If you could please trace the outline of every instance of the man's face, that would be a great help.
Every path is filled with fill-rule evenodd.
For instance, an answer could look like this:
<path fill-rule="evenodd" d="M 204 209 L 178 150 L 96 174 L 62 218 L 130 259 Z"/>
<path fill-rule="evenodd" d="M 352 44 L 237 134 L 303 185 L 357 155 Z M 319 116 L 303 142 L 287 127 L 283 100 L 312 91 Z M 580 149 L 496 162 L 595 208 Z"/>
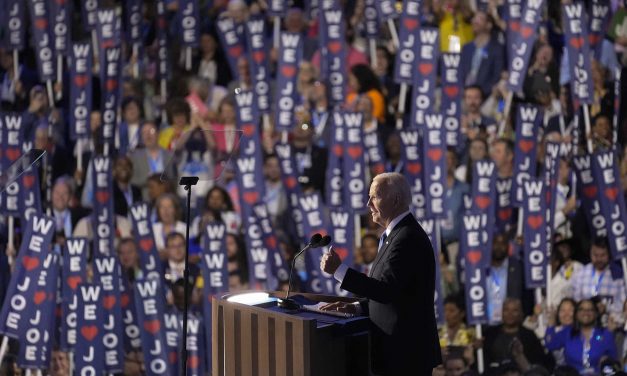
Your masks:
<path fill-rule="evenodd" d="M 606 268 L 609 263 L 609 259 L 608 250 L 603 247 L 595 246 L 597 245 L 592 245 L 590 253 L 591 261 L 592 265 L 598 270 L 602 270 Z"/>
<path fill-rule="evenodd" d="M 457 359 L 452 359 L 447 361 L 446 364 L 446 376 L 460 376 L 466 369 L 463 359 L 459 359 L 455 358 Z"/>
<path fill-rule="evenodd" d="M 464 102 L 468 113 L 478 113 L 482 102 L 481 96 L 481 92 L 476 88 L 470 88 L 465 90 L 464 95 Z"/>
<path fill-rule="evenodd" d="M 376 257 L 378 249 L 378 241 L 372 237 L 368 237 L 363 240 L 361 250 L 364 263 L 367 264 L 373 262 Z"/>
<path fill-rule="evenodd" d="M 522 311 L 521 306 L 519 302 L 511 301 L 506 301 L 503 306 L 502 315 L 503 324 L 511 327 L 516 326 L 521 324 L 522 318 Z"/>
<path fill-rule="evenodd" d="M 132 166 L 131 161 L 125 158 L 121 158 L 116 160 L 113 171 L 113 175 L 115 180 L 120 182 L 127 183 L 129 182 L 132 176 Z"/>
<path fill-rule="evenodd" d="M 478 34 L 489 31 L 489 25 L 488 18 L 486 14 L 482 12 L 477 12 L 472 19 L 472 23 L 473 33 Z"/>
<path fill-rule="evenodd" d="M 175 262 L 179 262 L 183 261 L 185 253 L 185 243 L 183 237 L 177 236 L 170 239 L 167 244 L 166 247 L 167 252 L 167 256 L 169 260 Z"/>
<path fill-rule="evenodd" d="M 272 182 L 276 182 L 280 180 L 281 172 L 278 159 L 273 157 L 267 159 L 264 166 L 264 172 L 267 179 Z"/>
<path fill-rule="evenodd" d="M 480 141 L 473 141 L 470 146 L 469 153 L 470 159 L 473 161 L 477 161 L 483 159 L 487 156 L 487 151 L 484 143 Z"/>
<path fill-rule="evenodd" d="M 375 179 L 370 187 L 368 204 L 367 204 L 372 216 L 373 221 L 382 227 L 386 227 L 391 219 L 392 207 L 392 203 L 388 193 L 383 190 L 378 180 Z"/>
<path fill-rule="evenodd" d="M 71 197 L 69 187 L 64 183 L 58 183 L 54 185 L 52 193 L 52 202 L 54 210 L 63 211 L 68 207 L 69 203 Z"/>
<path fill-rule="evenodd" d="M 156 128 L 154 124 L 148 123 L 146 123 L 142 126 L 141 131 L 141 135 L 143 144 L 147 147 L 152 147 L 156 145 L 157 141 L 157 132 Z"/>
<path fill-rule="evenodd" d="M 501 168 L 510 162 L 511 156 L 504 142 L 497 142 L 492 145 L 491 152 L 491 157 L 495 164 L 497 168 Z"/>
<path fill-rule="evenodd" d="M 492 258 L 495 260 L 503 260 L 507 257 L 508 253 L 508 240 L 504 235 L 498 234 L 494 236 L 493 243 Z"/>
<path fill-rule="evenodd" d="M 136 266 L 137 256 L 136 248 L 134 243 L 130 242 L 124 242 L 119 245 L 118 250 L 118 256 L 120 260 L 121 267 L 128 269 Z"/>

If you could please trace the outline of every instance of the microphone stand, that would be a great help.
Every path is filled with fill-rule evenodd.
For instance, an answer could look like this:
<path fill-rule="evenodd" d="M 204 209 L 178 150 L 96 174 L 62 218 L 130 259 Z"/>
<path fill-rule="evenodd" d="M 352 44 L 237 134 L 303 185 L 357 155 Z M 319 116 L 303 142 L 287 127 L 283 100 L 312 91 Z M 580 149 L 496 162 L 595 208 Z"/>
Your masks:
<path fill-rule="evenodd" d="M 288 290 L 284 299 L 278 299 L 278 306 L 290 310 L 295 310 L 300 308 L 299 304 L 290 299 L 289 296 L 291 289 L 292 278 L 293 270 L 295 266 L 295 262 L 298 257 L 304 252 L 312 247 L 312 241 L 299 252 L 293 258 L 289 276 L 288 286 Z"/>
<path fill-rule="evenodd" d="M 192 191 L 191 187 L 197 184 L 199 177 L 195 176 L 180 177 L 179 185 L 184 186 L 184 188 L 187 192 L 187 203 L 186 226 L 186 242 L 184 266 L 184 301 L 183 324 L 183 342 L 181 359 L 182 373 L 183 376 L 187 376 L 187 361 L 188 357 L 187 342 L 187 329 L 188 321 L 189 299 L 188 295 L 190 294 L 189 287 L 189 238 L 191 203 L 191 195 Z"/>

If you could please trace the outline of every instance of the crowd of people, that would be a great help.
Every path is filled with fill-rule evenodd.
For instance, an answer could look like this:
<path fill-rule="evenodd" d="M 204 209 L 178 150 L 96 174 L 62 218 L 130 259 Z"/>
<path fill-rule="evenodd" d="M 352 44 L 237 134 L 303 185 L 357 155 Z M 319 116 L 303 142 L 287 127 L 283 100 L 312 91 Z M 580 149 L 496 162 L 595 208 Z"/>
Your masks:
<path fill-rule="evenodd" d="M 550 295 L 540 302 L 525 286 L 522 258 L 509 250 L 517 241 L 515 224 L 494 235 L 487 275 L 489 321 L 480 336 L 465 320 L 466 310 L 459 246 L 465 195 L 470 194 L 474 162 L 486 159 L 494 161 L 499 180 L 514 177 L 514 123 L 506 113 L 509 52 L 504 0 L 424 0 L 421 9 L 421 24 L 439 28 L 441 52 L 459 53 L 462 93 L 461 145 L 447 148 L 446 217 L 440 221 L 440 291 L 444 304 L 444 322 L 439 331 L 444 363 L 433 374 L 452 376 L 477 374 L 480 361 L 489 375 L 566 375 L 589 374 L 617 375 L 627 370 L 627 314 L 625 276 L 611 256 L 607 238 L 594 238 L 581 202 L 573 188 L 573 165 L 568 155 L 560 158 L 550 265 L 552 278 Z M 185 192 L 177 186 L 177 176 L 200 175 L 201 183 L 193 189 L 190 255 L 194 289 L 191 302 L 198 306 L 201 281 L 199 267 L 203 229 L 212 221 L 221 221 L 227 226 L 226 247 L 230 291 L 247 290 L 249 273 L 237 181 L 237 103 L 234 96 L 238 89 L 252 89 L 249 58 L 242 56 L 231 70 L 216 28 L 217 19 L 230 16 L 238 25 L 269 8 L 267 0 L 201 2 L 201 30 L 198 48 L 193 51 L 191 69 L 187 70 L 175 37 L 177 29 L 171 25 L 168 57 L 172 67 L 164 102 L 156 72 L 157 46 L 155 35 L 156 1 L 145 1 L 143 15 L 144 56 L 127 55 L 121 81 L 122 99 L 114 149 L 111 153 L 117 254 L 126 278 L 131 282 L 141 277 L 137 243 L 133 240 L 130 209 L 134 202 L 149 202 L 153 233 L 169 286 L 168 304 L 175 304 L 174 287 L 183 276 L 185 240 Z M 50 176 L 42 181 L 42 198 L 56 224 L 55 249 L 60 253 L 68 237 L 93 237 L 90 212 L 94 202 L 90 159 L 102 152 L 100 90 L 95 73 L 93 107 L 90 118 L 91 138 L 77 141 L 70 138 L 67 78 L 53 87 L 57 101 L 52 104 L 36 72 L 34 49 L 22 50 L 17 68 L 11 50 L 0 48 L 0 111 L 23 113 L 24 137 L 49 153 Z M 387 24 L 382 24 L 375 51 L 369 51 L 364 24 L 366 0 L 343 0 L 347 50 L 347 98 L 341 108 L 363 113 L 363 131 L 375 131 L 384 154 L 386 172 L 403 172 L 403 144 L 396 126 L 397 119 L 408 119 L 408 113 L 399 113 L 400 84 L 393 79 L 396 49 Z M 282 17 L 281 29 L 305 36 L 303 57 L 297 73 L 298 102 L 289 139 L 294 152 L 299 183 L 304 191 L 318 191 L 324 196 L 328 149 L 331 142 L 329 83 L 320 73 L 319 22 L 305 2 L 295 0 Z M 513 109 L 520 103 L 533 103 L 543 110 L 542 128 L 538 130 L 538 162 L 543 161 L 545 141 L 571 143 L 573 125 L 583 131 L 582 110 L 573 105 L 562 23 L 561 2 L 547 0 L 521 93 L 514 93 Z M 589 109 L 591 129 L 582 139 L 592 139 L 594 150 L 614 149 L 619 157 L 622 194 L 627 193 L 627 141 L 624 57 L 627 40 L 627 8 L 623 1 L 608 1 L 611 13 L 598 59 L 592 59 L 593 102 Z M 269 127 L 260 125 L 266 203 L 284 260 L 290 262 L 304 239 L 298 237 L 274 147 L 283 135 Z M 367 274 L 377 253 L 380 231 L 368 216 L 363 216 L 353 256 L 356 268 Z M 18 224 L 13 246 L 7 244 L 7 218 L 2 214 L 0 276 L 8 286 L 12 260 L 18 251 L 24 224 Z M 67 373 L 67 354 L 55 352 L 49 374 L 62 375 Z M 140 375 L 143 367 L 140 354 L 129 353 L 125 374 Z M 168 16 L 174 26 L 179 2 L 166 1 Z M 273 86 L 278 50 L 268 47 Z M 80 12 L 76 12 L 73 40 L 82 39 Z M 621 98 L 615 98 L 614 81 L 622 69 Z M 272 19 L 268 17 L 268 46 L 272 46 Z M 101 6 L 121 6 L 121 1 L 101 1 Z M 6 357 L 1 374 L 10 374 Z M 583 1 L 587 9 L 602 1 Z M 506 123 L 506 132 L 498 133 L 499 123 Z M 435 94 L 437 103 L 441 95 L 439 88 Z M 132 72 L 139 65 L 139 77 Z"/>

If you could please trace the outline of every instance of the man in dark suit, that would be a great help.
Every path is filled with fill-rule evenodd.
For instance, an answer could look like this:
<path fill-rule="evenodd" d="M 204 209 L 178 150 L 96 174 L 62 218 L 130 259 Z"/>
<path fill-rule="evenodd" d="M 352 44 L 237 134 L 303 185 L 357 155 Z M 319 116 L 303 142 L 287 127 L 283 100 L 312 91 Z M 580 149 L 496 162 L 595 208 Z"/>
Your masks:
<path fill-rule="evenodd" d="M 368 204 L 374 222 L 385 228 L 376 257 L 368 276 L 342 264 L 338 255 L 332 250 L 322 257 L 321 270 L 332 275 L 341 282 L 341 288 L 366 298 L 360 305 L 339 302 L 326 305 L 322 309 L 356 313 L 362 311 L 369 315 L 372 323 L 371 334 L 371 356 L 373 373 L 384 375 L 431 375 L 432 369 L 441 363 L 441 355 L 434 311 L 435 271 L 435 258 L 429 238 L 410 212 L 411 194 L 409 184 L 400 173 L 384 173 L 375 177 L 370 188 Z"/>
<path fill-rule="evenodd" d="M 113 188 L 114 210 L 115 214 L 125 217 L 128 215 L 130 207 L 136 202 L 142 201 L 142 194 L 140 188 L 130 183 L 133 175 L 133 167 L 131 159 L 124 155 L 116 157 L 113 167 L 113 177 L 114 181 Z"/>

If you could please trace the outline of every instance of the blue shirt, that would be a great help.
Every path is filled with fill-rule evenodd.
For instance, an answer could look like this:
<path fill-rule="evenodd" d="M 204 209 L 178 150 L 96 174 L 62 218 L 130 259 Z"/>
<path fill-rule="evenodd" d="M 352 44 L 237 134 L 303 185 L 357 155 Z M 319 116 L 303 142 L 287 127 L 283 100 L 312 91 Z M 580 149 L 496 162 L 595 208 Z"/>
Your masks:
<path fill-rule="evenodd" d="M 603 328 L 595 328 L 591 338 L 586 357 L 584 353 L 584 339 L 582 334 L 572 336 L 572 326 L 566 326 L 558 332 L 555 327 L 548 327 L 545 338 L 545 345 L 548 350 L 558 350 L 563 348 L 566 364 L 575 368 L 581 373 L 599 372 L 599 364 L 602 357 L 607 356 L 613 359 L 617 359 L 617 354 L 615 346 L 614 338 L 611 332 Z M 585 358 L 588 364 L 584 364 Z"/>

